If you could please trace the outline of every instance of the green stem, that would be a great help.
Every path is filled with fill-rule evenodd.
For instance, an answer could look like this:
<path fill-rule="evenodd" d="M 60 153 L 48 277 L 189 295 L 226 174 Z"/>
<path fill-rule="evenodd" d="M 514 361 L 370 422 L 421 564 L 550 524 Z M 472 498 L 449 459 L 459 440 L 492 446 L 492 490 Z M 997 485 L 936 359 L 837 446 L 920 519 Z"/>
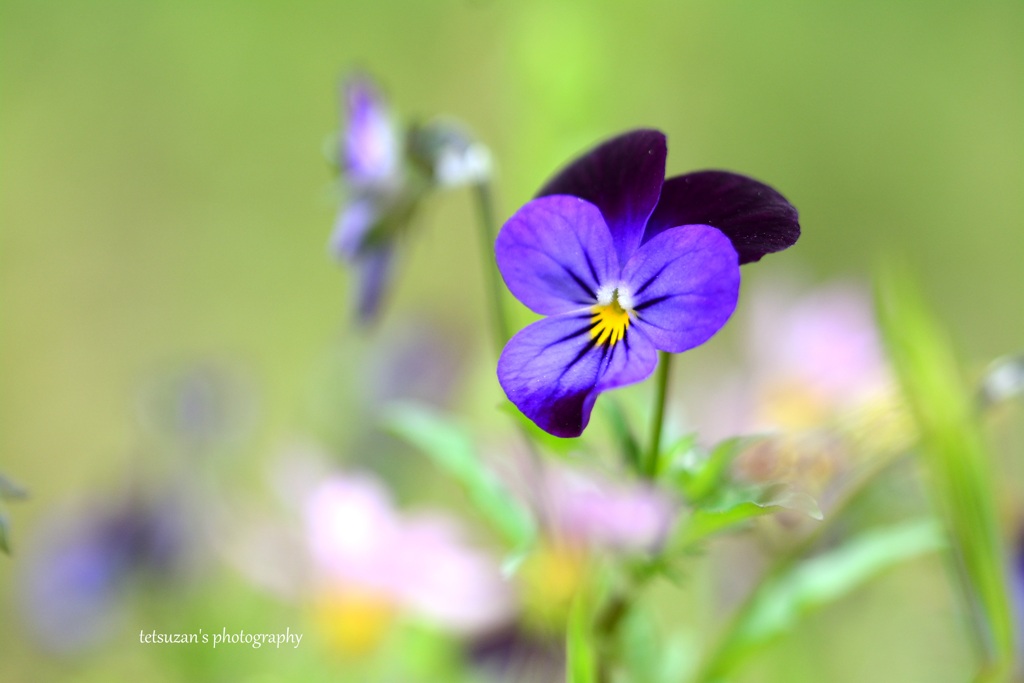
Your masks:
<path fill-rule="evenodd" d="M 659 353 L 659 360 L 654 413 L 651 427 L 650 446 L 647 461 L 642 475 L 649 479 L 653 479 L 657 476 L 660 466 L 661 441 L 670 374 L 672 354 L 663 351 Z"/>
<path fill-rule="evenodd" d="M 504 306 L 503 293 L 503 284 L 498 270 L 494 252 L 496 233 L 491 186 L 486 180 L 474 186 L 474 190 L 478 211 L 482 253 L 485 275 L 490 303 L 494 342 L 496 350 L 499 355 L 510 336 L 509 325 Z"/>

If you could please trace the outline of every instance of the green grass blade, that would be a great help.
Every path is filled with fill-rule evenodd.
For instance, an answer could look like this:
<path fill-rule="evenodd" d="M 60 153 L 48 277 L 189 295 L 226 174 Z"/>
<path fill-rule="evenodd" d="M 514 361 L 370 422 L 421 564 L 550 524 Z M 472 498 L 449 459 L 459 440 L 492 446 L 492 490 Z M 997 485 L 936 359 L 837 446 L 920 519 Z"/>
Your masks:
<path fill-rule="evenodd" d="M 978 422 L 973 395 L 965 386 L 950 342 L 944 330 L 934 318 L 907 272 L 891 267 L 883 272 L 877 283 L 878 314 L 887 348 L 906 398 L 914 414 L 920 434 L 922 462 L 926 470 L 931 495 L 950 536 L 957 581 L 966 602 L 966 610 L 973 620 L 972 630 L 983 660 L 983 670 L 999 672 L 1012 670 L 1015 656 L 1013 620 L 1005 566 L 1006 556 L 998 525 L 994 499 L 991 460 Z"/>

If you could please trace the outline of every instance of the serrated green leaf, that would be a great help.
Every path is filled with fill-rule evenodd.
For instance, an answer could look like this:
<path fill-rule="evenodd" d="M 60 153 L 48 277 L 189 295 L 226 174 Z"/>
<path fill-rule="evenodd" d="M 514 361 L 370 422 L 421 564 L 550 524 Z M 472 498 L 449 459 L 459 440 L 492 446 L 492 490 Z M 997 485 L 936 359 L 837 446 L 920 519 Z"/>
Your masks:
<path fill-rule="evenodd" d="M 590 622 L 585 595 L 586 591 L 582 591 L 575 599 L 570 610 L 566 636 L 566 679 L 567 683 L 597 683 L 597 659 L 590 627 Z"/>
<path fill-rule="evenodd" d="M 907 560 L 941 549 L 945 544 L 945 537 L 935 520 L 925 518 L 865 532 L 832 551 L 794 566 L 790 571 L 761 585 L 751 606 L 733 628 L 717 659 L 719 668 L 703 679 L 714 680 L 724 672 L 723 666 L 733 667 L 742 657 L 787 631 L 808 614 L 846 595 L 887 569 Z"/>
<path fill-rule="evenodd" d="M 462 485 L 471 501 L 516 550 L 530 545 L 535 534 L 535 527 L 532 517 L 524 506 L 508 492 L 497 477 L 481 460 L 468 434 L 458 425 L 432 410 L 413 404 L 395 404 L 385 411 L 384 426 L 390 431 L 423 451 L 438 466 Z"/>

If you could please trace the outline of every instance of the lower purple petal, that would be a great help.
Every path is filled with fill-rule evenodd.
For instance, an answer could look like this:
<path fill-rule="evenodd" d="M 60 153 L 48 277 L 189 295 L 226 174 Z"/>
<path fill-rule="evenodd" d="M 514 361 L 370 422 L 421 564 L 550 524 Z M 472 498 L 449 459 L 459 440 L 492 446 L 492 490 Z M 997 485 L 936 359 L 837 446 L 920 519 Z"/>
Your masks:
<path fill-rule="evenodd" d="M 511 402 L 542 429 L 558 437 L 575 437 L 580 435 L 588 423 L 594 403 L 600 392 L 640 381 L 649 376 L 657 363 L 656 349 L 640 328 L 630 327 L 622 340 L 614 344 L 597 344 L 591 333 L 591 314 L 588 309 L 579 312 L 549 317 L 534 323 L 517 333 L 507 344 L 499 360 L 497 371 L 500 384 Z"/>
<path fill-rule="evenodd" d="M 665 230 L 682 225 L 703 224 L 718 228 L 731 240 L 739 256 L 740 264 L 757 261 L 766 254 L 783 250 L 793 245 L 799 237 L 800 229 L 797 210 L 778 192 L 770 186 L 743 175 L 722 171 L 701 171 L 671 178 L 665 181 L 658 203 L 648 222 L 643 241 L 648 241 Z"/>
<path fill-rule="evenodd" d="M 358 275 L 357 308 L 358 319 L 362 323 L 368 323 L 375 319 L 378 313 L 392 276 L 394 256 L 392 245 L 386 244 L 361 253 L 353 265 Z"/>
<path fill-rule="evenodd" d="M 374 201 L 368 197 L 358 197 L 344 205 L 339 213 L 329 242 L 330 250 L 337 260 L 352 261 L 360 251 L 366 238 L 379 219 L 379 211 Z"/>
<path fill-rule="evenodd" d="M 664 351 L 679 353 L 703 344 L 725 324 L 734 310 L 738 299 L 740 276 L 737 254 L 730 241 L 721 231 L 706 225 L 687 225 L 664 231 L 643 245 L 629 261 L 623 270 L 623 279 L 630 289 L 637 318 L 635 323 L 651 340 L 655 348 Z"/>

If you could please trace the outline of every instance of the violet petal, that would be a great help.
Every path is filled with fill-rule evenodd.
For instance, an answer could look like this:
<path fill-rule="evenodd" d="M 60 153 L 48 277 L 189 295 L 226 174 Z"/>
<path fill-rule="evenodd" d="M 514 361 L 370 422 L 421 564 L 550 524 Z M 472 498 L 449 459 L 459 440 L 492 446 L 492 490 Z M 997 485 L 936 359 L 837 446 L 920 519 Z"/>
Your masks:
<path fill-rule="evenodd" d="M 663 231 L 680 225 L 703 224 L 716 227 L 728 236 L 739 255 L 740 264 L 758 261 L 766 254 L 783 250 L 793 245 L 800 235 L 798 212 L 781 194 L 771 187 L 746 176 L 723 171 L 700 171 L 671 178 L 665 181 L 658 204 L 648 222 L 643 241 L 647 242 Z"/>
<path fill-rule="evenodd" d="M 592 305 L 597 301 L 597 291 L 601 283 L 618 276 L 619 265 L 609 231 L 597 207 L 576 197 L 566 196 L 552 196 L 530 201 L 508 220 L 497 237 L 495 247 L 497 264 L 508 288 L 520 301 L 536 313 L 545 314 L 563 313 Z"/>
<path fill-rule="evenodd" d="M 560 194 L 576 196 L 593 203 L 600 209 L 610 229 L 620 263 L 625 263 L 641 241 L 645 224 L 658 201 L 664 179 L 667 148 L 665 136 L 657 130 L 640 129 L 618 136 L 599 145 L 565 167 L 540 190 L 538 197 Z"/>
<path fill-rule="evenodd" d="M 657 362 L 656 349 L 641 330 L 630 330 L 622 341 L 612 344 L 597 344 L 591 333 L 591 314 L 590 310 L 580 313 L 562 314 L 537 321 L 519 332 L 508 342 L 499 360 L 497 371 L 500 384 L 511 402 L 540 427 L 557 437 L 578 437 L 588 423 L 595 400 L 601 391 L 641 381 L 650 375 Z"/>
<path fill-rule="evenodd" d="M 735 308 L 738 299 L 740 276 L 737 255 L 729 240 L 720 230 L 704 225 L 688 225 L 666 230 L 644 244 L 623 269 L 623 279 L 630 288 L 637 319 L 635 325 L 643 330 L 657 349 L 677 353 L 696 347 L 709 339 L 725 324 Z"/>

